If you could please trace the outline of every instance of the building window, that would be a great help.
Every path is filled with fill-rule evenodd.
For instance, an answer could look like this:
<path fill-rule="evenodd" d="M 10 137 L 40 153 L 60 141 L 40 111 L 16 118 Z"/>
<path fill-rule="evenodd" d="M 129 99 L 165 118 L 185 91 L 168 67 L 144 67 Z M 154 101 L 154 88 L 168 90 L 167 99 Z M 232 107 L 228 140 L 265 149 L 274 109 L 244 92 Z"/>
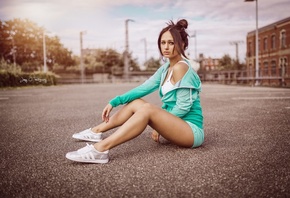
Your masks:
<path fill-rule="evenodd" d="M 276 49 L 276 44 L 275 39 L 276 41 L 276 37 L 277 36 L 273 35 L 271 37 L 271 49 Z"/>
<path fill-rule="evenodd" d="M 260 42 L 260 38 L 258 41 L 258 51 L 260 52 L 261 51 Z"/>
<path fill-rule="evenodd" d="M 264 73 L 263 71 L 264 75 L 264 76 L 268 76 L 269 75 L 268 68 L 268 62 L 264 62 Z"/>
<path fill-rule="evenodd" d="M 249 42 L 248 55 L 250 58 L 252 55 L 252 42 Z"/>
<path fill-rule="evenodd" d="M 281 72 L 280 70 L 282 76 L 284 76 L 288 73 L 287 69 L 288 71 L 287 66 L 287 58 L 280 58 L 280 68 Z"/>
<path fill-rule="evenodd" d="M 266 51 L 267 49 L 267 38 L 264 38 L 263 42 L 264 40 L 263 46 L 263 50 Z"/>
<path fill-rule="evenodd" d="M 280 36 L 281 46 L 279 47 L 283 48 L 281 49 L 286 48 L 286 31 L 284 30 L 282 30 L 280 34 Z"/>
<path fill-rule="evenodd" d="M 276 61 L 271 61 L 271 74 L 272 76 L 276 76 Z"/>
<path fill-rule="evenodd" d="M 249 77 L 253 76 L 253 72 L 254 74 L 253 69 L 253 65 L 251 64 L 249 64 Z"/>
<path fill-rule="evenodd" d="M 286 66 L 288 66 L 288 62 L 287 58 L 284 59 L 285 69 L 285 73 L 288 77 L 288 75 L 287 75 L 289 71 L 287 70 L 290 69 Z"/>

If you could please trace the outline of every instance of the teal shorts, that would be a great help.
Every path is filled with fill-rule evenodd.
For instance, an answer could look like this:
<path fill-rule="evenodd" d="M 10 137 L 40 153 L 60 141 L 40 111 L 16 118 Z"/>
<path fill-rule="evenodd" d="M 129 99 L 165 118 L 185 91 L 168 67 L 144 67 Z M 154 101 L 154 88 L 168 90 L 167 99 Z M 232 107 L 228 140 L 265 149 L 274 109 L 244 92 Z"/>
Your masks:
<path fill-rule="evenodd" d="M 193 132 L 194 138 L 194 143 L 192 147 L 193 148 L 195 148 L 201 146 L 204 141 L 204 130 L 200 128 L 194 124 L 190 122 L 186 121 L 190 126 Z"/>

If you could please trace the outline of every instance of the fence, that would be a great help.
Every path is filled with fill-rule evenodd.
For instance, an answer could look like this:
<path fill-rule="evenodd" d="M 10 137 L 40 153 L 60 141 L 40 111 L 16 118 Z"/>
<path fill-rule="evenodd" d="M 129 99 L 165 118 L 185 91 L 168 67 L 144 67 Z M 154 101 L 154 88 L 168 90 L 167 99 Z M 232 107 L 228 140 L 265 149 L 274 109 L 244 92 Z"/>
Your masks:
<path fill-rule="evenodd" d="M 254 72 L 243 71 L 239 70 L 221 71 L 202 71 L 198 72 L 200 77 L 203 82 L 215 82 L 223 84 L 236 84 L 255 85 L 257 81 L 259 85 L 264 86 L 271 86 L 286 87 L 290 87 L 290 75 L 288 75 L 287 70 L 289 73 L 290 69 L 290 68 L 286 68 L 285 72 L 284 70 L 284 75 L 280 75 L 282 74 L 281 70 L 279 73 L 271 74 L 265 72 L 267 71 L 260 70 L 259 73 L 259 77 L 256 78 Z"/>
<path fill-rule="evenodd" d="M 265 74 L 265 71 L 260 70 L 258 78 L 255 78 L 254 73 L 250 73 L 246 71 L 236 70 L 232 70 L 228 71 L 199 71 L 198 73 L 203 83 L 204 82 L 212 82 L 224 84 L 232 84 L 251 85 L 255 85 L 257 80 L 260 86 L 265 86 L 286 87 L 290 87 L 290 75 L 286 74 L 282 76 L 278 76 L 278 74 L 273 75 Z M 58 79 L 58 83 L 62 84 L 81 83 L 109 83 L 126 82 L 121 75 L 114 75 L 106 73 L 98 73 L 94 74 L 86 75 L 86 78 L 82 80 L 79 75 L 75 74 L 63 75 L 60 74 L 61 77 Z M 129 76 L 129 82 L 143 82 L 151 76 L 155 72 L 132 72 Z"/>

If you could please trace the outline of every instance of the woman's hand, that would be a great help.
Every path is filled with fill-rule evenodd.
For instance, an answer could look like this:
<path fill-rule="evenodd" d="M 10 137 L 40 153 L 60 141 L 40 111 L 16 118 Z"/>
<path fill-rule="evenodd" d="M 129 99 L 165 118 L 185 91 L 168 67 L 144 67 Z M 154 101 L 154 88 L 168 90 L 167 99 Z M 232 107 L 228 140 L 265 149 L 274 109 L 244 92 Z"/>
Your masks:
<path fill-rule="evenodd" d="M 153 130 L 151 134 L 151 137 L 154 141 L 159 143 L 160 134 L 155 130 Z"/>
<path fill-rule="evenodd" d="M 111 112 L 113 108 L 111 104 L 107 104 L 102 113 L 102 120 L 107 123 L 109 120 L 110 112 Z"/>

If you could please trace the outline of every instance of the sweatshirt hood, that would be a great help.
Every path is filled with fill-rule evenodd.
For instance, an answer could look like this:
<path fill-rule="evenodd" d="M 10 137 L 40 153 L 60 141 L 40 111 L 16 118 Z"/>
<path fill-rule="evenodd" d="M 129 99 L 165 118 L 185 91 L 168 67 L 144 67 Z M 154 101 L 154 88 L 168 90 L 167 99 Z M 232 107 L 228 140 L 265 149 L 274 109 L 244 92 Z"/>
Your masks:
<path fill-rule="evenodd" d="M 199 93 L 201 90 L 201 83 L 200 79 L 198 75 L 193 69 L 190 63 L 187 59 L 185 59 L 183 60 L 187 62 L 189 68 L 181 80 L 177 82 L 174 86 L 174 89 L 179 88 L 189 88 L 197 90 Z M 165 64 L 165 70 L 162 72 L 166 73 L 168 69 L 169 63 L 167 64 Z M 163 78 L 161 82 L 165 81 L 164 80 Z M 167 75 L 163 75 L 164 77 Z"/>

